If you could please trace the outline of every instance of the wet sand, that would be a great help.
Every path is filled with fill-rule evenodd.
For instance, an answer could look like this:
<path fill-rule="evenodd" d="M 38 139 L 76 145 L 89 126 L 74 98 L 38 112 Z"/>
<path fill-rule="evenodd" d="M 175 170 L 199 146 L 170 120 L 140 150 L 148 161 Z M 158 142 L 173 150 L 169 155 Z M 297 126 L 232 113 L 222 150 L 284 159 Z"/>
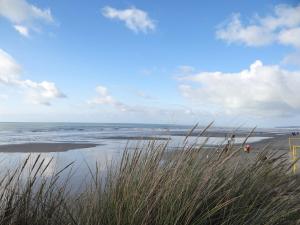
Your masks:
<path fill-rule="evenodd" d="M 291 137 L 287 134 L 272 133 L 262 132 L 255 132 L 249 137 L 267 137 L 267 139 L 263 139 L 263 140 L 252 143 L 251 144 L 253 150 L 262 150 L 266 148 L 273 150 L 288 151 L 289 149 L 289 145 L 288 138 Z M 155 137 L 151 136 L 117 136 L 113 137 L 105 137 L 100 139 L 117 140 L 135 140 L 139 141 L 139 140 L 143 141 L 152 140 L 168 140 L 172 139 L 172 138 L 156 136 Z M 227 133 L 223 132 L 205 132 L 205 133 L 200 136 L 203 137 L 230 137 L 231 135 Z M 240 132 L 242 133 L 235 133 L 236 138 L 245 138 L 247 137 L 249 133 L 245 132 L 244 133 Z M 185 132 L 173 132 L 170 136 L 185 136 L 188 134 Z M 193 137 L 194 137 L 199 135 L 199 133 L 193 133 L 188 136 Z M 207 148 L 211 148 L 212 149 L 217 147 L 215 146 L 206 146 Z M 166 136 L 166 133 L 161 134 Z M 299 146 L 300 144 L 300 139 L 299 141 Z"/>
<path fill-rule="evenodd" d="M 163 132 L 159 133 L 162 135 L 181 136 L 188 136 L 186 135 L 193 137 L 201 135 L 203 137 L 229 137 L 233 134 L 235 134 L 236 137 L 245 137 L 249 135 L 250 130 L 248 131 L 238 131 L 232 130 L 231 132 L 229 131 L 209 131 L 209 130 L 201 134 L 201 132 L 201 131 L 194 132 L 190 133 L 189 131 L 177 131 Z M 266 132 L 254 131 L 251 136 L 254 137 L 274 137 L 278 135 L 282 135 L 279 133 L 272 133 Z"/>
<path fill-rule="evenodd" d="M 36 153 L 57 152 L 63 152 L 71 150 L 78 149 L 89 148 L 99 146 L 96 144 L 76 143 L 26 143 L 22 144 L 16 144 L 0 145 L 0 152 L 11 153 L 28 153 L 32 152 Z"/>
<path fill-rule="evenodd" d="M 145 141 L 150 140 L 148 141 L 155 140 L 170 140 L 171 138 L 162 137 L 158 136 L 117 136 L 113 137 L 103 137 L 98 139 L 109 140 L 132 140 L 137 141 L 142 140 L 140 141 Z"/>
<path fill-rule="evenodd" d="M 252 144 L 254 150 L 259 150 L 259 149 L 263 150 L 265 148 L 270 150 L 285 151 L 289 151 L 289 135 L 278 135 L 274 137 L 273 137 L 270 139 L 266 139 Z M 300 136 L 299 137 L 300 139 Z"/>

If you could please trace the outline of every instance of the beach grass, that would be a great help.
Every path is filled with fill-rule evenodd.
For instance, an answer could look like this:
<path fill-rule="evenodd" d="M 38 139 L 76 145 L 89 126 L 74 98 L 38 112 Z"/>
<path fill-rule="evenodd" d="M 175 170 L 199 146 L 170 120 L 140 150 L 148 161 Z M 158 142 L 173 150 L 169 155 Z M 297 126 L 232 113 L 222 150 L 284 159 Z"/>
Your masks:
<path fill-rule="evenodd" d="M 225 150 L 221 148 L 209 152 L 202 147 L 190 144 L 186 141 L 176 153 L 166 155 L 168 148 L 168 142 L 149 141 L 141 147 L 133 150 L 126 149 L 120 161 L 108 165 L 105 171 L 100 171 L 100 165 L 90 166 L 90 181 L 85 183 L 80 190 L 74 191 L 69 181 L 76 173 L 71 172 L 71 163 L 49 177 L 43 175 L 52 161 L 45 161 L 40 155 L 33 160 L 28 157 L 25 162 L 14 170 L 5 171 L 0 179 L 0 225 L 130 225 L 191 225 L 195 224 L 224 225 L 230 224 L 237 225 L 271 225 L 300 224 L 300 187 L 299 178 L 292 173 L 291 164 L 286 154 L 279 155 L 271 151 L 264 150 L 252 160 L 242 160 L 243 150 L 237 146 Z M 69 172 L 69 176 L 60 176 Z"/>

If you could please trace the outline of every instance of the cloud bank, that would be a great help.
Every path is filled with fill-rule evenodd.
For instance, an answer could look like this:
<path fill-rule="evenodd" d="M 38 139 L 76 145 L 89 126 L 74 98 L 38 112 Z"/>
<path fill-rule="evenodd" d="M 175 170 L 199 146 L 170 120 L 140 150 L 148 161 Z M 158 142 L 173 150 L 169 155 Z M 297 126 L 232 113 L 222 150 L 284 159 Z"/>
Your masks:
<path fill-rule="evenodd" d="M 34 5 L 30 4 L 25 0 L 0 0 L 0 15 L 8 20 L 12 23 L 15 30 L 25 37 L 29 37 L 29 30 L 34 31 L 38 30 L 37 25 L 41 23 L 53 23 L 54 21 L 52 14 L 50 9 L 41 9 Z"/>
<path fill-rule="evenodd" d="M 215 111 L 222 111 L 228 114 L 239 114 L 241 113 L 254 116 L 291 116 L 300 113 L 300 100 L 299 96 L 300 78 L 300 71 L 291 71 L 285 70 L 276 65 L 265 65 L 260 61 L 256 61 L 247 69 L 235 73 L 213 72 L 201 72 L 193 75 L 183 76 L 178 78 L 180 82 L 179 90 L 183 96 L 200 106 Z"/>
<path fill-rule="evenodd" d="M 140 32 L 146 33 L 150 31 L 155 30 L 156 27 L 154 22 L 148 15 L 148 13 L 142 10 L 133 7 L 126 9 L 121 10 L 108 6 L 107 6 L 102 9 L 102 15 L 107 18 L 112 19 L 119 20 L 125 23 L 126 27 L 138 34 Z"/>
<path fill-rule="evenodd" d="M 0 84 L 8 86 L 11 86 L 15 88 L 21 89 L 26 92 L 27 98 L 31 103 L 38 104 L 50 105 L 52 100 L 65 97 L 65 95 L 57 88 L 55 84 L 51 82 L 45 81 L 40 82 L 40 83 L 29 80 L 25 80 L 21 78 L 22 69 L 10 55 L 4 51 L 5 50 L 0 49 Z"/>

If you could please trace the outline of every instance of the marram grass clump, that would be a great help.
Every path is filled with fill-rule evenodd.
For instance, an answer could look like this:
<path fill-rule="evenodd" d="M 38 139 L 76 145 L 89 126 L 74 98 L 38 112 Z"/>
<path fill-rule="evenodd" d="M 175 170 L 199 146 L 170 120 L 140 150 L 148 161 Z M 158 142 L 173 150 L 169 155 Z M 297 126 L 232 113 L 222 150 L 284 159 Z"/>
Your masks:
<path fill-rule="evenodd" d="M 208 151 L 203 148 L 185 144 L 175 154 L 166 154 L 168 143 L 150 141 L 141 148 L 133 150 L 125 150 L 121 161 L 116 164 L 111 164 L 104 173 L 99 171 L 99 166 L 91 170 L 91 180 L 81 191 L 72 191 L 68 179 L 62 180 L 61 174 L 70 171 L 69 165 L 46 179 L 43 174 L 51 162 L 46 163 L 41 157 L 37 157 L 29 167 L 28 158 L 22 166 L 13 171 L 8 171 L 0 180 L 0 225 L 7 225 L 174 225 L 199 225 L 203 224 L 216 225 L 271 225 L 300 224 L 300 186 L 296 176 L 291 171 L 291 166 L 285 154 L 281 155 L 264 151 L 254 159 L 246 162 L 239 156 L 245 153 L 237 147 L 225 151 L 221 149 Z"/>

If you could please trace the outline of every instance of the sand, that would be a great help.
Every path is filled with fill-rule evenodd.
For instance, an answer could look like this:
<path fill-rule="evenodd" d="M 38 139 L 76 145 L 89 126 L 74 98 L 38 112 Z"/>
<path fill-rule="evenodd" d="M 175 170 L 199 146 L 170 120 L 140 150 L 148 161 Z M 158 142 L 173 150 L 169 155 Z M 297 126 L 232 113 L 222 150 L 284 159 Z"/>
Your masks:
<path fill-rule="evenodd" d="M 270 139 L 266 139 L 252 144 L 254 149 L 261 149 L 266 148 L 272 150 L 284 151 L 288 151 L 289 149 L 289 141 L 288 141 L 290 136 L 288 135 L 279 135 Z"/>
<path fill-rule="evenodd" d="M 95 147 L 98 145 L 96 144 L 76 143 L 26 143 L 22 144 L 16 144 L 0 145 L 0 152 L 13 153 L 21 152 L 22 153 L 36 152 L 40 153 L 53 152 L 64 152 L 69 150 Z"/>
<path fill-rule="evenodd" d="M 170 138 L 157 136 L 116 136 L 112 137 L 103 137 L 98 139 L 109 140 L 132 140 L 137 141 L 142 140 L 140 141 L 145 141 L 150 140 L 148 141 L 155 140 L 170 140 Z"/>

